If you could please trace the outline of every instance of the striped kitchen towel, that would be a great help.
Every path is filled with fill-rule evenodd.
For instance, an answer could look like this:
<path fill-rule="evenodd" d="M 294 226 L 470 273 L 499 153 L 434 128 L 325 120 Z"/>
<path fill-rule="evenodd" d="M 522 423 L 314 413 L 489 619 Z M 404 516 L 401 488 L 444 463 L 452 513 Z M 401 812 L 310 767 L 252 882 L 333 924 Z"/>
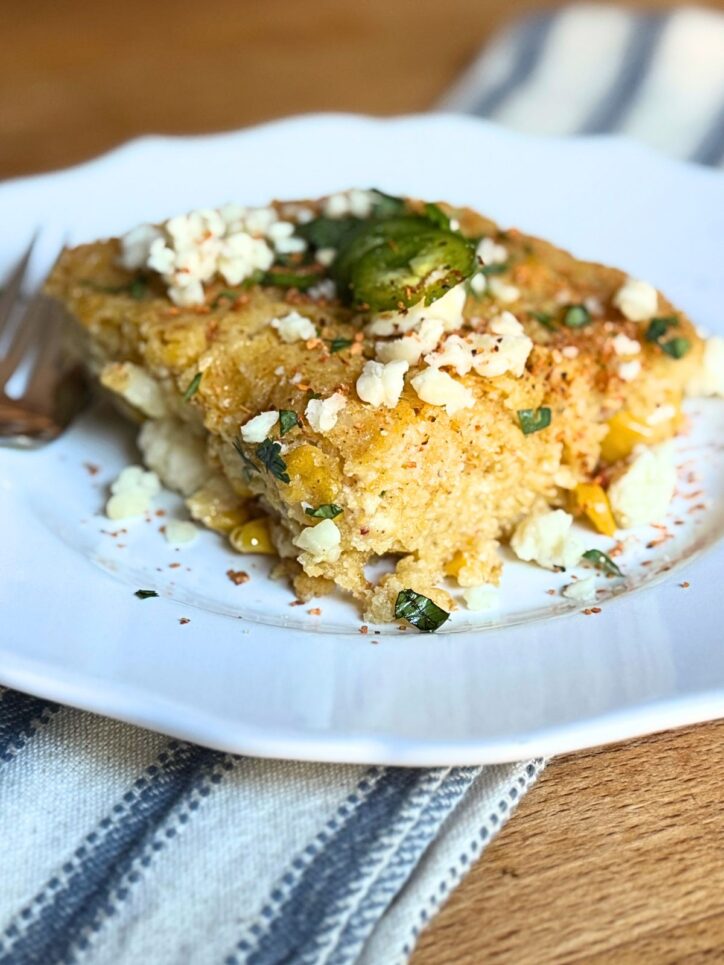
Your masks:
<path fill-rule="evenodd" d="M 708 9 L 689 7 L 651 13 L 627 11 L 613 6 L 579 4 L 554 12 L 539 14 L 515 23 L 483 51 L 458 82 L 436 105 L 443 110 L 476 114 L 529 133 L 554 135 L 618 133 L 639 139 L 672 156 L 711 165 L 724 165 L 724 15 Z"/>
<path fill-rule="evenodd" d="M 83 962 L 93 965 L 185 965 L 310 963 L 384 965 L 406 962 L 418 935 L 502 825 L 542 768 L 541 760 L 498 766 L 417 770 L 265 761 L 223 754 L 0 688 L 0 965 Z M 517 23 L 485 51 L 442 103 L 447 109 L 477 113 L 532 132 L 558 134 L 621 131 L 676 155 L 715 165 L 724 161 L 724 17 L 694 9 L 644 15 L 601 6 L 577 6 Z"/>

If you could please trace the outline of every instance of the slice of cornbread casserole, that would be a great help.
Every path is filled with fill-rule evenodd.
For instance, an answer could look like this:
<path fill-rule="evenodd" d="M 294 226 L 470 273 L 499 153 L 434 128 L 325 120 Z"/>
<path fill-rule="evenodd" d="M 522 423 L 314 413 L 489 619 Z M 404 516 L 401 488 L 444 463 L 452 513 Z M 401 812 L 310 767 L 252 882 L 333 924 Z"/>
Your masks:
<path fill-rule="evenodd" d="M 573 515 L 583 515 L 603 533 L 658 518 L 673 493 L 673 467 L 663 443 L 681 427 L 681 396 L 691 379 L 704 380 L 719 346 L 708 348 L 687 318 L 650 285 L 616 270 L 585 262 L 516 230 L 504 230 L 472 211 L 353 189 L 318 201 L 203 210 L 63 252 L 46 285 L 78 322 L 89 368 L 141 423 L 139 445 L 146 464 L 185 496 L 192 516 L 226 536 L 242 552 L 274 549 L 302 599 L 339 587 L 360 602 L 366 619 L 383 622 L 428 599 L 449 610 L 446 576 L 467 588 L 499 580 L 498 542 L 508 540 L 519 557 L 553 568 L 575 563 L 583 548 L 569 532 Z M 375 583 L 365 573 L 369 563 L 389 554 L 397 564 Z M 716 370 L 703 390 L 721 390 Z"/>

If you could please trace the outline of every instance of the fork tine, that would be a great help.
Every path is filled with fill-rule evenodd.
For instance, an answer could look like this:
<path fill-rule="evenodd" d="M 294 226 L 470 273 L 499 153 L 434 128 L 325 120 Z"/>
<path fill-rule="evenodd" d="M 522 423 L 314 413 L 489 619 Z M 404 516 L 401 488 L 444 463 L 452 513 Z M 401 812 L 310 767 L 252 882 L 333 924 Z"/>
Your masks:
<path fill-rule="evenodd" d="M 30 301 L 18 322 L 9 346 L 4 356 L 0 358 L 0 389 L 4 386 L 16 370 L 29 349 L 42 333 L 38 325 L 42 312 L 43 295 L 37 294 Z"/>
<path fill-rule="evenodd" d="M 12 270 L 0 295 L 0 332 L 7 325 L 12 313 L 12 308 L 18 301 L 27 269 L 37 236 L 37 231 L 32 237 L 27 248 L 16 265 Z"/>

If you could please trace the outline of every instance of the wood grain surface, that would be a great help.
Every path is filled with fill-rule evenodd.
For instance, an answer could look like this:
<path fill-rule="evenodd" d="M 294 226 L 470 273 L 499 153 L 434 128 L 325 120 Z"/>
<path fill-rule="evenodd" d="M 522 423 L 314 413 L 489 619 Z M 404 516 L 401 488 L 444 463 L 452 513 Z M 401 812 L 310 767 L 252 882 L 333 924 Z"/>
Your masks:
<path fill-rule="evenodd" d="M 494 30 L 511 17 L 537 6 L 530 0 L 357 0 L 262 0 L 127 0 L 115 4 L 74 0 L 4 0 L 0 5 L 0 179 L 75 163 L 141 133 L 193 133 L 230 129 L 276 116 L 312 110 L 350 110 L 386 114 L 428 109 Z M 724 723 L 714 723 L 555 760 L 422 938 L 413 958 L 414 965 L 589 963 L 657 963 L 724 961 L 724 813 L 719 766 L 724 750 Z M 667 2 L 644 0 L 636 6 L 672 6 Z M 724 9 L 724 0 L 714 0 L 707 5 Z"/>

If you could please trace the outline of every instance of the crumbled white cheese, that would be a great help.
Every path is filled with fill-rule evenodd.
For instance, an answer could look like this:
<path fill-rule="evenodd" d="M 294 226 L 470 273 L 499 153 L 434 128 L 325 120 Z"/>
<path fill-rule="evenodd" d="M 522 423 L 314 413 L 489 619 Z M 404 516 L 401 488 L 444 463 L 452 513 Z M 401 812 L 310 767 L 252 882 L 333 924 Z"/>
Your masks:
<path fill-rule="evenodd" d="M 596 578 L 593 576 L 588 576 L 571 583 L 565 586 L 562 591 L 562 595 L 568 599 L 583 603 L 595 602 L 597 598 L 596 591 Z"/>
<path fill-rule="evenodd" d="M 612 482 L 607 493 L 612 512 L 619 527 L 626 528 L 643 525 L 660 520 L 665 515 L 674 493 L 676 482 L 676 473 L 671 445 L 664 445 L 641 449 L 635 453 L 630 464 L 623 474 Z"/>
<path fill-rule="evenodd" d="M 558 567 L 569 567 L 575 565 L 582 555 L 584 548 L 583 542 L 570 532 L 574 517 L 560 509 L 532 514 L 519 523 L 510 541 L 511 547 L 518 558 L 525 561 L 532 561 L 547 569 Z"/>
<path fill-rule="evenodd" d="M 472 611 L 481 611 L 493 609 L 499 606 L 499 591 L 496 586 L 489 584 L 483 584 L 481 585 L 467 588 L 461 593 L 467 608 Z"/>
<path fill-rule="evenodd" d="M 323 212 L 326 217 L 333 218 L 340 218 L 350 216 L 366 218 L 371 214 L 373 206 L 378 199 L 378 195 L 373 191 L 358 189 L 352 189 L 345 192 L 339 192 L 328 197 L 323 206 Z"/>
<path fill-rule="evenodd" d="M 165 415 L 167 411 L 165 399 L 159 383 L 141 367 L 131 362 L 105 364 L 100 375 L 100 381 L 102 385 L 121 396 L 125 401 L 145 415 L 154 419 Z"/>
<path fill-rule="evenodd" d="M 347 404 L 347 398 L 341 393 L 337 392 L 326 399 L 312 399 L 308 402 L 305 412 L 306 419 L 312 429 L 318 432 L 327 432 L 334 428 L 337 422 L 338 415 Z"/>
<path fill-rule="evenodd" d="M 226 205 L 220 209 L 201 209 L 169 219 L 159 227 L 143 224 L 122 236 L 120 263 L 129 270 L 147 268 L 159 273 L 166 283 L 170 299 L 182 307 L 204 302 L 204 285 L 220 274 L 229 285 L 237 285 L 257 271 L 268 271 L 274 260 L 274 250 L 283 253 L 299 252 L 306 248 L 306 241 L 294 235 L 294 224 L 279 218 L 272 207 L 249 209 L 236 205 Z"/>
<path fill-rule="evenodd" d="M 619 333 L 612 339 L 612 346 L 616 355 L 623 357 L 637 355 L 641 350 L 641 343 L 637 340 L 631 339 L 623 333 Z"/>
<path fill-rule="evenodd" d="M 602 302 L 597 296 L 589 296 L 584 299 L 583 304 L 591 316 L 598 317 L 604 314 L 604 308 Z"/>
<path fill-rule="evenodd" d="M 306 317 L 295 311 L 293 311 L 281 318 L 275 318 L 270 321 L 270 326 L 277 330 L 281 339 L 286 343 L 291 343 L 302 340 L 305 341 L 310 339 L 316 337 L 316 330 L 312 322 Z"/>
<path fill-rule="evenodd" d="M 498 276 L 488 277 L 487 288 L 491 295 L 498 301 L 503 304 L 511 304 L 519 300 L 521 295 L 520 290 L 517 286 L 508 283 Z"/>
<path fill-rule="evenodd" d="M 481 272 L 480 272 L 472 276 L 469 283 L 471 291 L 478 296 L 482 296 L 485 292 L 487 288 L 487 277 Z"/>
<path fill-rule="evenodd" d="M 142 224 L 128 231 L 121 240 L 121 255 L 119 260 L 122 267 L 130 271 L 134 271 L 146 266 L 147 260 L 152 243 L 158 239 L 162 238 L 161 232 L 153 226 L 148 224 Z"/>
<path fill-rule="evenodd" d="M 316 564 L 324 562 L 334 563 L 338 560 L 341 553 L 341 533 L 332 519 L 324 519 L 316 525 L 304 528 L 297 536 L 293 538 L 293 543 L 309 555 L 309 562 Z"/>
<path fill-rule="evenodd" d="M 240 432 L 243 440 L 248 443 L 262 443 L 267 437 L 272 428 L 277 422 L 279 418 L 279 412 L 276 410 L 270 410 L 259 414 L 247 421 L 244 425 L 240 427 Z"/>
<path fill-rule="evenodd" d="M 614 296 L 613 303 L 627 319 L 634 321 L 643 321 L 649 319 L 656 313 L 658 304 L 658 295 L 656 290 L 650 283 L 632 278 L 628 278 Z"/>
<path fill-rule="evenodd" d="M 486 266 L 504 263 L 508 257 L 508 251 L 504 246 L 495 242 L 493 238 L 487 237 L 483 237 L 477 246 L 476 251 L 476 256 L 481 263 Z"/>
<path fill-rule="evenodd" d="M 470 389 L 438 368 L 426 368 L 411 379 L 411 384 L 420 399 L 429 404 L 437 406 L 444 406 L 448 415 L 452 415 L 462 409 L 472 407 L 475 401 L 475 397 Z"/>
<path fill-rule="evenodd" d="M 116 479 L 111 485 L 111 495 L 106 505 L 106 516 L 110 519 L 122 519 L 141 515 L 150 507 L 152 499 L 160 490 L 160 481 L 155 472 L 145 470 L 142 466 L 135 465 L 124 468 Z"/>
<path fill-rule="evenodd" d="M 329 278 L 324 278 L 314 285 L 307 289 L 307 293 L 311 299 L 318 299 L 331 300 L 335 298 L 337 294 L 335 282 Z"/>
<path fill-rule="evenodd" d="M 315 258 L 320 265 L 327 267 L 335 260 L 337 254 L 337 250 L 331 246 L 326 248 L 321 248 L 316 251 Z"/>
<path fill-rule="evenodd" d="M 509 373 L 516 377 L 522 377 L 527 360 L 533 347 L 533 341 L 526 335 L 498 335 L 473 333 L 467 337 L 474 351 L 473 368 L 479 375 L 490 378 Z"/>
<path fill-rule="evenodd" d="M 619 378 L 627 382 L 633 381 L 641 372 L 641 362 L 637 359 L 632 359 L 628 361 L 620 363 L 617 370 Z"/>
<path fill-rule="evenodd" d="M 168 543 L 175 547 L 180 547 L 191 543 L 195 541 L 198 535 L 198 529 L 192 522 L 183 520 L 170 519 L 165 525 L 164 534 Z"/>
<path fill-rule="evenodd" d="M 473 366 L 473 350 L 469 342 L 458 335 L 453 334 L 447 337 L 438 351 L 425 355 L 425 362 L 430 366 L 437 368 L 449 367 L 454 369 L 458 375 L 466 375 Z"/>
<path fill-rule="evenodd" d="M 686 389 L 688 396 L 715 396 L 724 397 L 724 337 L 714 336 L 707 339 L 705 343 L 702 361 L 697 371 L 688 382 Z"/>
<path fill-rule="evenodd" d="M 498 335 L 524 335 L 525 331 L 522 325 L 514 314 L 509 311 L 504 311 L 498 316 L 492 319 L 488 327 L 492 333 Z"/>
<path fill-rule="evenodd" d="M 674 419 L 677 414 L 677 410 L 675 406 L 669 403 L 663 404 L 659 403 L 646 419 L 646 423 L 651 426 L 659 425 Z"/>
<path fill-rule="evenodd" d="M 384 312 L 374 317 L 367 326 L 367 332 L 372 335 L 386 336 L 403 334 L 419 327 L 425 319 L 435 319 L 441 322 L 445 331 L 453 331 L 461 326 L 463 321 L 462 315 L 466 298 L 465 283 L 460 283 L 449 290 L 440 298 L 428 305 L 424 305 L 424 299 L 404 312 Z"/>
<path fill-rule="evenodd" d="M 382 406 L 394 408 L 399 400 L 404 386 L 404 376 L 410 365 L 404 360 L 398 360 L 385 363 L 370 360 L 366 362 L 361 374 L 357 379 L 356 388 L 360 399 L 376 408 Z"/>
<path fill-rule="evenodd" d="M 138 443 L 146 465 L 157 473 L 163 484 L 188 496 L 197 490 L 206 480 L 210 472 L 206 459 L 206 444 L 204 438 L 194 433 L 187 424 L 173 418 L 163 418 L 144 422 L 138 437 Z"/>
<path fill-rule="evenodd" d="M 416 365 L 424 353 L 432 352 L 438 344 L 443 333 L 443 323 L 436 319 L 425 319 L 420 325 L 418 330 L 408 333 L 400 338 L 384 342 L 379 340 L 375 346 L 377 360 L 384 362 L 402 360 L 407 361 L 409 365 Z"/>

